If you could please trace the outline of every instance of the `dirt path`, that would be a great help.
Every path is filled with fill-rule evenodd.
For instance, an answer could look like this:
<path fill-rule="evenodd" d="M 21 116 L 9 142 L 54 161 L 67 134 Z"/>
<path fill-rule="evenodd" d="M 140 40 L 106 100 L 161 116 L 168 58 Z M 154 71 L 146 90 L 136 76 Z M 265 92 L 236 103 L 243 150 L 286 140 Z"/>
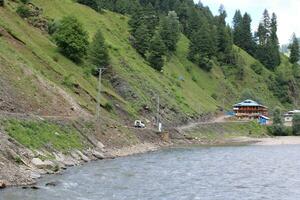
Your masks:
<path fill-rule="evenodd" d="M 220 116 L 219 116 L 208 121 L 202 122 L 196 122 L 190 123 L 186 125 L 179 127 L 175 128 L 180 131 L 184 131 L 195 128 L 196 127 L 200 125 L 212 124 L 219 123 L 229 123 L 227 122 L 234 123 L 246 123 L 243 121 L 228 121 L 227 119 L 231 117 L 226 115 L 222 115 Z"/>

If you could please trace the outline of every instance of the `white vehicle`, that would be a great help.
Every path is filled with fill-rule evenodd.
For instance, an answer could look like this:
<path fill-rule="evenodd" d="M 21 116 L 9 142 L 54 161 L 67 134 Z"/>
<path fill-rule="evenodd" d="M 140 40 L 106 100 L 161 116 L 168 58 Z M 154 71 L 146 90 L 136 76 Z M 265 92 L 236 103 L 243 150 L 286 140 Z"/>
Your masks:
<path fill-rule="evenodd" d="M 144 123 L 140 120 L 136 120 L 134 124 L 134 127 L 139 128 L 145 128 L 146 127 Z"/>

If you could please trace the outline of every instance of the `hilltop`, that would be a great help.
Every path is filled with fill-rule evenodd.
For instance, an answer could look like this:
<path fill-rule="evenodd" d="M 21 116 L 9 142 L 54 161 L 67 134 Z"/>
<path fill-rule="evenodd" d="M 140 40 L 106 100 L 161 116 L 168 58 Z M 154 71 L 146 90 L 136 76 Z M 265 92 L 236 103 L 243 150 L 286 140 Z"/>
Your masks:
<path fill-rule="evenodd" d="M 105 9 L 99 12 L 70 0 L 31 0 L 32 4 L 41 10 L 35 24 L 29 20 L 23 19 L 15 12 L 21 3 L 14 1 L 7 1 L 5 7 L 0 7 L 0 110 L 3 115 L 1 119 L 1 134 L 9 142 L 0 146 L 0 161 L 8 162 L 13 166 L 30 162 L 31 153 L 47 159 L 53 157 L 52 152 L 69 152 L 75 149 L 84 150 L 96 145 L 99 140 L 108 148 L 119 148 L 146 142 L 156 142 L 160 140 L 152 130 L 141 131 L 131 128 L 135 119 L 143 119 L 151 129 L 156 120 L 157 98 L 160 97 L 160 116 L 166 129 L 185 124 L 191 121 L 206 120 L 223 111 L 230 110 L 233 104 L 248 97 L 259 101 L 272 109 L 277 106 L 288 109 L 299 105 L 299 80 L 300 76 L 298 67 L 291 64 L 286 56 L 281 55 L 281 64 L 275 71 L 269 70 L 249 54 L 237 46 L 232 47 L 238 54 L 236 66 L 226 65 L 214 61 L 211 71 L 204 70 L 189 60 L 188 56 L 190 41 L 186 35 L 181 34 L 175 51 L 166 56 L 163 71 L 159 72 L 151 67 L 149 63 L 132 46 L 130 42 L 130 30 L 128 23 L 131 15 L 123 15 Z M 93 121 L 96 109 L 97 91 L 98 78 L 92 75 L 86 63 L 76 64 L 61 54 L 58 50 L 53 39 L 43 28 L 43 20 L 49 20 L 60 21 L 63 17 L 72 15 L 76 17 L 88 34 L 90 42 L 99 28 L 105 39 L 111 60 L 110 65 L 103 75 L 103 85 L 101 99 L 101 133 L 94 133 Z M 24 153 L 24 147 L 32 152 Z M 12 148 L 16 142 L 20 147 Z M 6 149 L 13 149 L 13 153 Z M 15 139 L 12 143 L 9 138 Z"/>

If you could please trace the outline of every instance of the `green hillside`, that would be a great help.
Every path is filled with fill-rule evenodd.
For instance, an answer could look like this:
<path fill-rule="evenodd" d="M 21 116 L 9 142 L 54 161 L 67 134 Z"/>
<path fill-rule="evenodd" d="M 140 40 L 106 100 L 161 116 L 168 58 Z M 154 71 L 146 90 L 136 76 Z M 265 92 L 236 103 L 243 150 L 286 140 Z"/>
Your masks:
<path fill-rule="evenodd" d="M 51 1 L 33 0 L 33 4 L 43 9 L 43 17 L 51 19 L 58 20 L 65 16 L 73 15 L 82 23 L 89 34 L 91 40 L 97 29 L 101 29 L 108 45 L 111 58 L 111 66 L 104 75 L 104 91 L 101 103 L 103 108 L 102 114 L 121 123 L 130 122 L 139 116 L 143 117 L 151 121 L 156 109 L 156 95 L 160 96 L 162 107 L 162 117 L 166 123 L 171 124 L 181 123 L 191 118 L 196 118 L 204 114 L 213 113 L 223 107 L 228 110 L 233 103 L 240 101 L 244 93 L 254 94 L 259 100 L 271 108 L 275 106 L 283 106 L 270 88 L 270 78 L 276 74 L 262 67 L 259 74 L 254 72 L 253 65 L 259 63 L 240 48 L 234 47 L 239 53 L 239 67 L 221 66 L 216 62 L 211 72 L 205 72 L 187 59 L 189 41 L 183 34 L 178 43 L 176 52 L 168 57 L 162 73 L 155 71 L 136 51 L 130 44 L 129 39 L 128 17 L 108 11 L 98 13 L 88 7 L 75 3 L 71 0 L 55 0 Z M 10 111 L 12 106 L 16 112 L 31 112 L 44 115 L 77 114 L 72 108 L 72 102 L 63 94 L 57 90 L 53 89 L 54 85 L 64 90 L 85 110 L 92 114 L 96 111 L 97 79 L 88 73 L 89 69 L 85 64 L 75 64 L 60 54 L 49 35 L 34 27 L 18 16 L 15 11 L 19 4 L 9 0 L 5 8 L 0 8 L 0 47 L 1 72 L 0 79 L 4 85 L 8 85 L 7 89 L 0 89 L 0 94 L 7 97 L 9 104 L 5 109 Z M 278 69 L 283 73 L 291 74 L 292 67 L 283 56 L 284 61 Z M 296 100 L 285 106 L 292 107 Z M 112 104 L 113 110 L 107 109 Z M 296 84 L 294 91 L 298 91 Z M 15 91 L 11 93 L 7 91 Z"/>

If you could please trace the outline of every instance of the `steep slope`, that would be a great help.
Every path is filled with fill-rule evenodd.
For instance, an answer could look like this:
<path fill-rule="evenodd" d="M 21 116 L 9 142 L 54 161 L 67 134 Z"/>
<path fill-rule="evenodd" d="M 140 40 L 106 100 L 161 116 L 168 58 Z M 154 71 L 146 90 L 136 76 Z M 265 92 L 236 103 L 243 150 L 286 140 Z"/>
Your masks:
<path fill-rule="evenodd" d="M 269 77 L 274 74 L 261 66 L 260 73 L 254 72 L 253 65 L 258 65 L 256 60 L 240 49 L 236 47 L 239 57 L 237 67 L 215 65 L 212 72 L 206 72 L 187 60 L 189 42 L 187 38 L 182 35 L 175 54 L 168 56 L 163 73 L 159 73 L 151 68 L 145 60 L 130 46 L 128 27 L 128 17 L 107 11 L 99 13 L 85 6 L 75 3 L 70 0 L 52 1 L 32 0 L 34 4 L 43 9 L 43 16 L 51 19 L 58 20 L 67 15 L 73 15 L 77 17 L 92 38 L 97 29 L 101 29 L 108 45 L 111 58 L 111 65 L 104 75 L 104 90 L 101 102 L 102 108 L 113 107 L 113 111 L 104 108 L 101 114 L 123 123 L 130 123 L 135 118 L 142 116 L 153 122 L 156 109 L 156 97 L 160 96 L 162 110 L 161 114 L 165 123 L 170 125 L 203 115 L 214 112 L 221 108 L 230 109 L 231 105 L 241 99 L 243 92 L 247 91 L 253 94 L 264 103 L 270 106 L 282 106 L 270 89 Z M 23 112 L 32 112 L 45 115 L 82 115 L 75 112 L 80 110 L 76 103 L 87 112 L 94 114 L 97 91 L 97 79 L 88 73 L 89 69 L 85 64 L 77 65 L 61 55 L 49 36 L 38 29 L 31 26 L 24 20 L 15 14 L 17 4 L 10 0 L 6 9 L 0 8 L 2 37 L 0 38 L 1 46 L 2 72 L 1 77 L 3 85 L 7 85 L 7 89 L 2 92 L 3 96 L 7 96 L 9 104 L 8 109 Z M 63 88 L 64 94 L 58 88 Z M 279 67 L 285 71 L 285 67 Z M 15 91 L 11 93 L 7 91 Z"/>
<path fill-rule="evenodd" d="M 12 165 L 18 165 L 14 162 L 17 157 L 12 156 L 7 152 L 15 143 L 20 146 L 14 150 L 19 156 L 24 149 L 31 149 L 34 156 L 40 156 L 40 152 L 49 157 L 53 157 L 53 152 L 62 152 L 55 147 L 55 142 L 64 145 L 70 154 L 74 145 L 68 146 L 67 138 L 73 133 L 64 130 L 72 131 L 75 127 L 76 144 L 84 150 L 93 147 L 97 148 L 98 142 L 102 142 L 107 148 L 119 148 L 130 145 L 150 142 L 159 143 L 160 139 L 152 129 L 136 130 L 131 127 L 134 120 L 140 118 L 147 122 L 147 127 L 152 128 L 155 121 L 157 100 L 160 96 L 160 114 L 165 128 L 171 128 L 192 120 L 203 120 L 215 114 L 219 111 L 231 109 L 231 105 L 247 97 L 257 99 L 271 108 L 278 106 L 291 108 L 299 103 L 299 80 L 300 76 L 299 69 L 289 63 L 286 57 L 282 55 L 282 63 L 275 72 L 269 71 L 256 60 L 244 51 L 235 46 L 239 60 L 236 66 L 220 66 L 216 61 L 211 72 L 204 71 L 187 59 L 189 41 L 183 34 L 178 42 L 176 52 L 166 58 L 165 65 L 162 72 L 158 72 L 150 67 L 148 63 L 139 55 L 129 42 L 130 37 L 128 23 L 129 17 L 108 11 L 98 13 L 88 7 L 75 3 L 71 0 L 32 0 L 32 3 L 41 8 L 43 17 L 59 21 L 64 16 L 72 15 L 78 18 L 88 32 L 91 40 L 97 29 L 101 29 L 108 45 L 111 59 L 111 66 L 105 71 L 103 81 L 104 85 L 101 100 L 101 133 L 94 130 L 93 117 L 95 113 L 97 92 L 97 78 L 91 75 L 89 66 L 82 64 L 77 65 L 60 54 L 51 37 L 46 33 L 32 26 L 28 22 L 17 15 L 16 10 L 20 4 L 15 1 L 8 1 L 5 8 L 0 8 L 0 131 L 3 138 L 8 141 L 5 145 L 0 146 L 0 164 L 8 159 Z M 278 91 L 273 88 L 279 73 L 286 85 Z M 290 96 L 292 102 L 282 105 L 281 101 L 284 96 Z M 27 156 L 22 154 L 21 158 L 29 163 L 33 155 Z M 51 142 L 43 144 L 46 140 Z M 36 136 L 36 140 L 31 139 Z"/>

